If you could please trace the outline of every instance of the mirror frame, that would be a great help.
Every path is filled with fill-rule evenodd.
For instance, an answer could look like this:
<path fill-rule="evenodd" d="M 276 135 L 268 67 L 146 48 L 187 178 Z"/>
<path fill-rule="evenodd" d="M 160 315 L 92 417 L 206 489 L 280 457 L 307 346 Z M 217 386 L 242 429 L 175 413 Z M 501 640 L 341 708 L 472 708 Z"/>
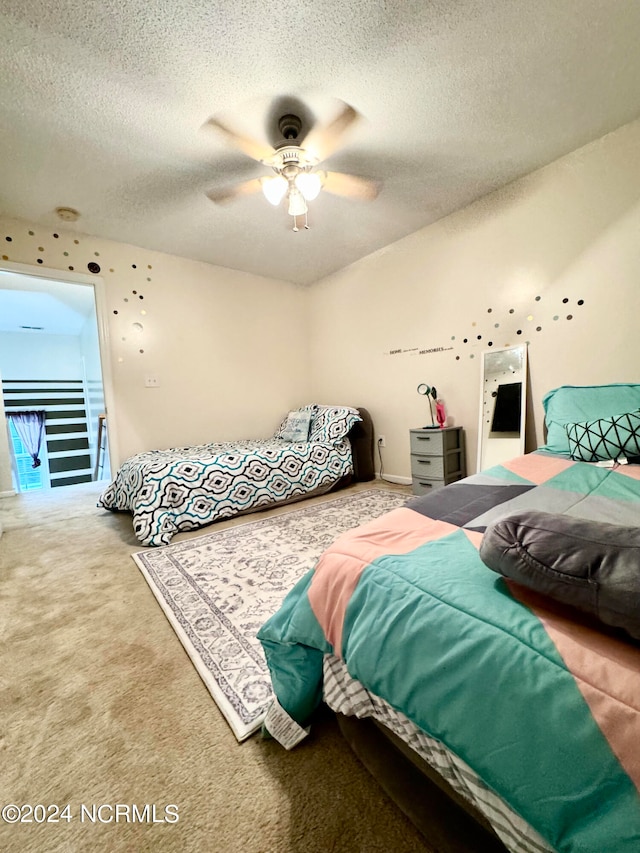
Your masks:
<path fill-rule="evenodd" d="M 486 373 L 486 360 L 488 356 L 513 351 L 519 351 L 521 355 L 521 379 L 522 385 L 520 407 L 520 423 L 518 451 L 505 456 L 505 461 L 518 455 L 523 455 L 525 451 L 525 445 L 528 375 L 527 343 L 483 351 L 481 359 L 479 420 L 477 444 L 477 473 L 481 472 L 483 468 L 483 452 L 485 448 L 485 395 Z M 491 464 L 500 464 L 498 461 Z"/>

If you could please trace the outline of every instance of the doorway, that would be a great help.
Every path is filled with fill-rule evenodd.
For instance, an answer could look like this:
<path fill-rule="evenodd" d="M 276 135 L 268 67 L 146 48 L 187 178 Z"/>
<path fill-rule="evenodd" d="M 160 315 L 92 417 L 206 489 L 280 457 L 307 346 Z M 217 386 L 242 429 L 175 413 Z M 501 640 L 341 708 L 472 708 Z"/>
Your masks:
<path fill-rule="evenodd" d="M 0 267 L 0 430 L 6 434 L 6 441 L 0 441 L 0 495 L 34 489 L 34 479 L 18 460 L 20 448 L 10 424 L 12 412 L 44 411 L 45 427 L 40 456 L 43 470 L 39 479 L 40 489 L 53 489 L 99 479 L 111 479 L 110 459 L 115 459 L 113 427 L 101 430 L 102 441 L 99 446 L 99 425 L 106 426 L 107 412 L 113 417 L 112 389 L 109 369 L 104 284 L 101 278 L 4 262 Z"/>

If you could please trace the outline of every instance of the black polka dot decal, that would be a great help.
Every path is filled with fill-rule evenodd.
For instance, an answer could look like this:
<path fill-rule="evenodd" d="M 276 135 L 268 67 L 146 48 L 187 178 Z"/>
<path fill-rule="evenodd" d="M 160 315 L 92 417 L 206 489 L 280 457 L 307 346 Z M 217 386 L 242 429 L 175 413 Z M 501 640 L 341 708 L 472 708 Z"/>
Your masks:
<path fill-rule="evenodd" d="M 539 294 L 532 297 L 528 311 L 526 306 L 517 309 L 513 307 L 505 308 L 506 322 L 495 322 L 491 324 L 493 329 L 498 329 L 506 325 L 505 331 L 509 335 L 514 335 L 521 340 L 525 332 L 523 320 L 531 324 L 536 333 L 543 333 L 545 317 L 556 322 L 561 319 L 559 314 L 550 314 L 554 301 L 558 304 L 567 305 L 572 299 L 568 296 L 556 297 L 553 301 L 546 297 L 543 301 L 543 296 Z M 474 348 L 478 346 L 481 341 L 486 340 L 487 347 L 492 347 L 497 344 L 494 340 L 487 340 L 488 335 L 474 333 L 473 337 L 458 338 L 455 334 L 450 336 L 451 341 L 461 340 L 465 344 L 470 344 Z M 495 314 L 497 309 L 493 306 L 485 308 L 487 315 Z M 507 340 L 496 345 L 508 348 L 513 344 Z M 583 298 L 575 299 L 576 306 L 584 306 L 585 302 Z M 562 319 L 570 321 L 574 319 L 574 314 L 566 314 Z M 483 325 L 474 320 L 469 323 L 472 329 L 478 325 Z M 543 314 L 544 309 L 539 303 L 547 302 L 547 313 Z M 534 314 L 530 309 L 536 304 L 536 313 Z M 513 327 L 516 321 L 521 328 Z M 455 355 L 456 360 L 460 361 L 460 355 Z M 527 345 L 531 345 L 531 341 L 527 340 Z"/>
<path fill-rule="evenodd" d="M 100 265 L 94 262 L 89 262 L 87 265 L 88 270 L 92 273 L 95 274 L 99 273 L 101 270 Z"/>

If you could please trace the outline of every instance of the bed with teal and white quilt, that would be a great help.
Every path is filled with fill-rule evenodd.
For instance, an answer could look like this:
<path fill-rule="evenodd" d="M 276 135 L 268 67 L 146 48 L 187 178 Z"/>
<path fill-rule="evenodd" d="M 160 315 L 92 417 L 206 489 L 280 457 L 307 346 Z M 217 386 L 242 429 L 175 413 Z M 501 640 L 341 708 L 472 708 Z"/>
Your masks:
<path fill-rule="evenodd" d="M 132 512 L 135 535 L 143 545 L 166 546 L 177 532 L 192 530 L 222 519 L 329 491 L 353 472 L 353 460 L 349 432 L 361 419 L 358 410 L 348 407 L 336 407 L 311 404 L 288 414 L 272 437 L 260 440 L 244 440 L 228 443 L 215 443 L 143 452 L 129 458 L 121 466 L 114 479 L 100 497 L 98 506 L 110 510 Z"/>

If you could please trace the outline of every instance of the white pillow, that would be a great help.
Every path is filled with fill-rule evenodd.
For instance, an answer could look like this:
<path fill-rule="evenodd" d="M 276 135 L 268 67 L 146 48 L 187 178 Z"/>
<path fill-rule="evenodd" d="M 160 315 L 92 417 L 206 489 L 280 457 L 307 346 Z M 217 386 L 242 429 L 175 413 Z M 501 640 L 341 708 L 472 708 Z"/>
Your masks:
<path fill-rule="evenodd" d="M 312 412 L 308 411 L 301 411 L 293 411 L 288 414 L 284 428 L 280 430 L 279 437 L 283 440 L 293 442 L 306 442 L 308 438 Z"/>

